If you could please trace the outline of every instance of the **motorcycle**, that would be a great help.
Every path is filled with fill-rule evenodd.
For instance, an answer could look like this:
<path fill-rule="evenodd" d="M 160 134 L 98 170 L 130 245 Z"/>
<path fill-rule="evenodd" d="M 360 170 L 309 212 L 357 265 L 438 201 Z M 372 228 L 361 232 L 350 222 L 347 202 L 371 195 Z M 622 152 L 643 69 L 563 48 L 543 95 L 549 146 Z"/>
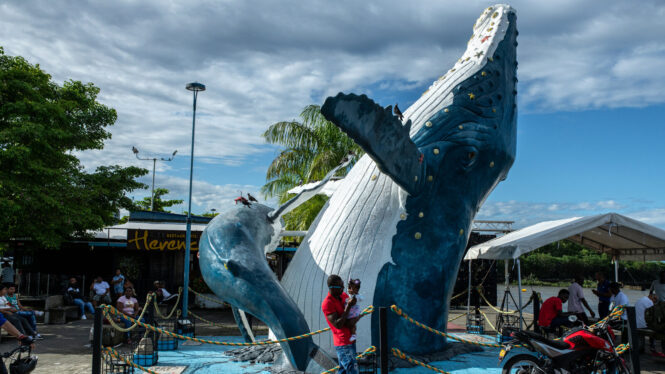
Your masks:
<path fill-rule="evenodd" d="M 502 370 L 502 374 L 513 373 L 525 374 L 546 373 L 622 373 L 630 373 L 625 361 L 617 351 L 614 345 L 614 334 L 608 319 L 591 326 L 583 326 L 570 329 L 561 339 L 553 340 L 533 332 L 511 328 L 504 328 L 504 334 L 512 338 L 502 346 L 499 356 L 499 363 L 501 363 L 511 349 L 518 345 L 538 354 L 517 354 L 505 362 Z M 575 322 L 573 317 L 570 322 Z"/>

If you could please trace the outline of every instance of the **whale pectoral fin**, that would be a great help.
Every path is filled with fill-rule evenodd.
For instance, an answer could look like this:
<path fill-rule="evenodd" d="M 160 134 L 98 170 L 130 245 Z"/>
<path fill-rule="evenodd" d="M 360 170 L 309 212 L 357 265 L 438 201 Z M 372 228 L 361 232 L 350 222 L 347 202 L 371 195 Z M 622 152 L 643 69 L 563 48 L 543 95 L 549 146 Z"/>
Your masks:
<path fill-rule="evenodd" d="M 364 95 L 346 94 L 340 93 L 336 96 L 327 98 L 321 109 L 323 116 L 336 125 L 356 142 L 375 162 L 380 170 L 411 195 L 417 195 L 420 189 L 423 178 L 421 178 L 422 173 L 421 152 L 411 139 L 409 133 L 411 124 L 409 120 L 406 125 L 402 125 L 398 118 L 392 114 L 392 107 L 384 108 Z"/>

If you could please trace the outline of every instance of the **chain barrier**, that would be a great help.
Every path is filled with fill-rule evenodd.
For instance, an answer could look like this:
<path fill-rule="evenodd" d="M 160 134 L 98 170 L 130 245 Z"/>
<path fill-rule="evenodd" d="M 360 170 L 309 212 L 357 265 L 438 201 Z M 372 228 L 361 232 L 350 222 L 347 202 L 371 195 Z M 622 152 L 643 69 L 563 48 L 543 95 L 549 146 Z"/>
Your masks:
<path fill-rule="evenodd" d="M 222 328 L 227 327 L 222 324 L 213 322 L 213 321 L 208 320 L 196 314 L 190 310 L 190 311 L 187 312 L 192 315 L 194 317 L 210 325 Z"/>
<path fill-rule="evenodd" d="M 407 361 L 412 364 L 419 365 L 423 367 L 434 371 L 443 374 L 451 374 L 451 373 L 438 368 L 432 366 L 420 361 L 413 358 L 403 353 L 403 352 L 396 348 L 392 348 L 392 354 L 396 357 Z"/>
<path fill-rule="evenodd" d="M 178 295 L 175 303 L 172 310 L 169 312 L 167 316 L 165 316 L 162 314 L 159 306 L 156 297 L 153 297 L 153 301 L 156 314 L 160 317 L 164 319 L 170 319 L 176 311 L 177 309 L 178 313 L 178 317 L 180 314 L 179 306 L 181 295 L 183 290 L 181 286 L 178 291 Z M 147 302 L 146 305 L 148 304 Z"/>
<path fill-rule="evenodd" d="M 372 346 L 370 346 L 370 347 L 360 354 L 356 356 L 356 360 L 360 359 L 376 352 L 376 347 Z M 340 366 L 336 366 L 334 367 L 321 373 L 322 374 L 330 374 L 340 369 Z"/>
<path fill-rule="evenodd" d="M 124 357 L 120 354 L 114 349 L 110 347 L 105 347 L 103 352 L 113 358 L 114 358 L 118 359 L 135 368 L 149 374 L 158 374 L 158 373 L 135 363 L 131 360 Z"/>
<path fill-rule="evenodd" d="M 206 300 L 222 305 L 226 305 L 228 304 L 218 299 L 213 298 L 206 295 L 198 292 L 189 287 L 189 291 L 193 293 L 199 297 Z"/>
<path fill-rule="evenodd" d="M 451 322 L 456 320 L 460 318 L 468 315 L 468 313 L 463 313 L 461 314 L 456 317 L 450 319 L 449 318 L 447 322 Z"/>
<path fill-rule="evenodd" d="M 102 305 L 102 309 L 105 316 L 110 320 L 111 320 L 110 316 L 122 315 L 135 324 L 132 328 L 138 326 L 145 327 L 146 329 L 178 339 L 192 341 L 200 343 L 224 346 L 245 346 L 268 345 L 280 343 L 302 339 L 328 331 L 330 328 L 321 329 L 298 336 L 275 340 L 269 340 L 250 343 L 237 343 L 214 341 L 191 337 L 178 334 L 153 326 L 127 316 L 125 316 L 114 307 L 107 305 Z M 373 306 L 369 306 L 360 314 L 363 316 L 372 313 L 374 310 Z M 117 329 L 120 327 L 112 323 L 113 327 Z"/>
<path fill-rule="evenodd" d="M 450 301 L 451 301 L 461 296 L 462 296 L 468 292 L 468 291 L 466 288 L 465 290 L 456 295 L 452 297 L 451 297 Z"/>
<path fill-rule="evenodd" d="M 527 303 L 518 310 L 508 311 L 504 311 L 500 309 L 498 309 L 490 303 L 490 302 L 485 296 L 482 291 L 483 290 L 482 286 L 478 286 L 477 289 L 480 296 L 491 309 L 500 314 L 513 314 L 517 313 L 521 310 L 522 311 L 527 307 L 530 305 L 530 304 L 534 299 L 533 293 Z M 524 313 L 523 311 L 523 314 L 530 314 L 528 313 Z"/>
<path fill-rule="evenodd" d="M 142 320 L 148 308 L 144 307 L 140 315 L 135 319 L 132 318 L 122 313 L 118 312 L 116 314 L 116 316 L 122 317 L 134 323 L 128 327 L 122 327 L 117 324 L 111 316 L 109 316 L 105 311 L 104 314 L 111 325 L 117 330 L 121 332 L 129 332 L 136 328 L 139 324 L 136 319 Z M 154 294 L 149 293 L 146 300 L 146 306 L 152 301 Z M 117 311 L 118 310 L 114 307 L 106 304 L 102 304 L 101 307 L 104 311 L 108 308 L 112 308 Z"/>
<path fill-rule="evenodd" d="M 624 344 L 622 344 L 618 345 L 615 349 L 617 353 L 618 354 L 622 354 L 630 349 L 630 344 L 628 343 Z"/>
<path fill-rule="evenodd" d="M 440 331 L 416 321 L 405 313 L 400 308 L 393 304 L 390 309 L 396 314 L 419 327 L 420 327 L 437 335 L 441 336 L 457 341 L 461 343 L 482 346 L 498 348 L 503 347 L 499 344 L 489 343 L 475 342 L 463 339 L 447 333 Z"/>
<path fill-rule="evenodd" d="M 483 317 L 487 322 L 492 330 L 493 330 L 499 334 L 501 334 L 497 329 L 492 323 L 489 318 L 482 310 L 478 309 L 478 310 L 482 315 Z"/>

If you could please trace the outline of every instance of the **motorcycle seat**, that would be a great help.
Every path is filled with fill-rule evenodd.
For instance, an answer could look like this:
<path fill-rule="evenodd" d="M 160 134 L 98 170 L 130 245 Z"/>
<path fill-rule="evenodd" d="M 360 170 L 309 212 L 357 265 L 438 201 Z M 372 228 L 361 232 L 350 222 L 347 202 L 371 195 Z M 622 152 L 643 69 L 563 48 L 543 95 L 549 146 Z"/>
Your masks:
<path fill-rule="evenodd" d="M 570 345 L 566 342 L 562 340 L 555 340 L 549 339 L 537 333 L 525 330 L 522 330 L 521 333 L 527 336 L 532 339 L 546 344 L 558 349 L 570 349 Z"/>

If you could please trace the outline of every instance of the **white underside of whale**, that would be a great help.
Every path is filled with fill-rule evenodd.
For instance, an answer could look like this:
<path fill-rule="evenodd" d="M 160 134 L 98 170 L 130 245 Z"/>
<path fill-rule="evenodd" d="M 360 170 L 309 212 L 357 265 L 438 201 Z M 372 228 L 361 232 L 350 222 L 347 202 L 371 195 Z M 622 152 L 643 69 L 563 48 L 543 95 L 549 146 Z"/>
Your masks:
<path fill-rule="evenodd" d="M 407 193 L 386 175 L 381 173 L 373 160 L 365 154 L 343 180 L 335 182 L 336 187 L 330 199 L 312 225 L 282 279 L 282 284 L 304 314 L 311 331 L 328 327 L 321 310 L 321 304 L 328 292 L 326 281 L 329 274 L 339 274 L 346 283 L 349 278 L 360 278 L 362 282 L 361 291 L 364 297 L 363 309 L 372 302 L 378 274 L 382 267 L 391 260 L 392 239 L 397 230 L 397 223 L 408 215 L 404 207 Z M 452 88 L 477 73 L 486 65 L 488 56 L 492 56 L 498 44 L 503 38 L 508 27 L 507 14 L 511 7 L 505 5 L 496 5 L 485 10 L 474 26 L 474 31 L 466 51 L 451 70 L 432 84 L 426 93 L 404 112 L 404 122 L 412 120 L 411 137 L 434 115 L 453 102 Z M 357 326 L 357 350 L 362 351 L 371 344 L 370 318 L 363 318 Z M 313 336 L 314 342 L 330 354 L 335 355 L 330 332 Z"/>

